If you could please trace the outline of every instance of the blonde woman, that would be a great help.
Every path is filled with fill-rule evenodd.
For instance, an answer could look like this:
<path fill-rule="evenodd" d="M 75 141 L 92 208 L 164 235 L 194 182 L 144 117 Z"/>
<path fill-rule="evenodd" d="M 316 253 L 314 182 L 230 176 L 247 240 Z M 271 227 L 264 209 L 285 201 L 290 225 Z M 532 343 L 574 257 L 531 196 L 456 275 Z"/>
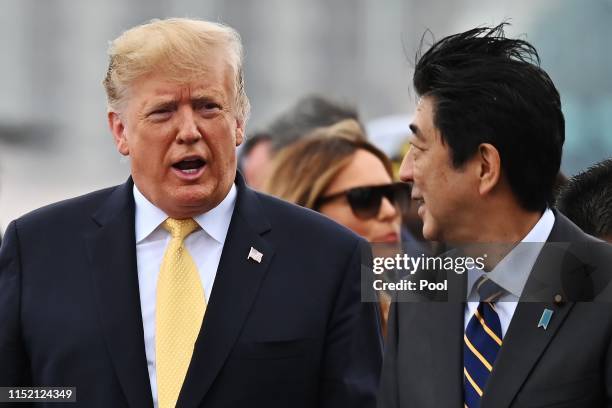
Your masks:
<path fill-rule="evenodd" d="M 318 129 L 307 137 L 281 151 L 274 160 L 268 180 L 263 191 L 286 200 L 317 211 L 333 219 L 372 243 L 398 243 L 400 238 L 400 226 L 401 220 L 399 206 L 408 203 L 410 192 L 407 184 L 393 182 L 391 163 L 384 153 L 367 141 L 360 125 L 355 120 L 346 120 L 329 127 Z M 381 307 L 383 318 L 383 330 L 385 329 L 388 306 L 388 299 L 381 299 Z"/>

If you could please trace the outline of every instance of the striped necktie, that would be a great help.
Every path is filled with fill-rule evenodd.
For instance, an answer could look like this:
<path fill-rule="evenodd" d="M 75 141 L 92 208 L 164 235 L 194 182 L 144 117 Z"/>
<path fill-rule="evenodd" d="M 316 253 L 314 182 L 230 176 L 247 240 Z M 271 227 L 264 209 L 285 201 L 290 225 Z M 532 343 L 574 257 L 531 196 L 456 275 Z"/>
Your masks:
<path fill-rule="evenodd" d="M 466 408 L 479 408 L 485 387 L 492 371 L 495 360 L 502 345 L 501 323 L 494 304 L 505 292 L 500 286 L 483 275 L 475 284 L 481 300 L 477 309 L 467 325 L 464 336 L 464 399 Z"/>

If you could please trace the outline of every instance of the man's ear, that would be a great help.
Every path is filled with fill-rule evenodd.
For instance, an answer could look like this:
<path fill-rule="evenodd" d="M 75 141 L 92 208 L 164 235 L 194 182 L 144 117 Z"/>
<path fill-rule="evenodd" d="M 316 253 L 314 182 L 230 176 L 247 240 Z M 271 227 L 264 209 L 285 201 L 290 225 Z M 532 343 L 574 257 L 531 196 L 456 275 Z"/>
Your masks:
<path fill-rule="evenodd" d="M 114 139 L 117 149 L 121 154 L 125 156 L 129 155 L 129 149 L 126 136 L 125 125 L 119 114 L 117 112 L 109 111 L 108 114 L 108 123 Z"/>
<path fill-rule="evenodd" d="M 483 195 L 487 194 L 497 186 L 501 177 L 501 159 L 498 150 L 492 145 L 488 143 L 481 143 L 478 148 L 477 159 L 479 163 L 479 193 Z"/>
<path fill-rule="evenodd" d="M 244 139 L 244 121 L 239 119 L 236 119 L 236 146 L 240 146 L 243 143 Z"/>

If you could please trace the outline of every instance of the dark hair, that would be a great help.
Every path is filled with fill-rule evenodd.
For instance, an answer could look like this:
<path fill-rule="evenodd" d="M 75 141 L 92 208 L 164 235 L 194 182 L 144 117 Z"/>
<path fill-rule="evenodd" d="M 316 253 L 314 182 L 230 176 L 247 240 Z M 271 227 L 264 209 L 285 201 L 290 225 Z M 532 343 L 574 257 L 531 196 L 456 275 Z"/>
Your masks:
<path fill-rule="evenodd" d="M 571 178 L 560 194 L 557 201 L 557 208 L 569 218 L 584 231 L 589 234 L 600 237 L 612 236 L 612 157 L 591 167 L 586 171 Z"/>
<path fill-rule="evenodd" d="M 556 201 L 560 193 L 566 185 L 568 183 L 568 179 L 560 170 L 557 174 L 553 188 L 553 192 L 554 200 Z"/>
<path fill-rule="evenodd" d="M 290 109 L 276 119 L 269 127 L 268 131 L 271 136 L 272 142 L 272 148 L 275 152 L 286 146 L 291 144 L 317 128 L 330 126 L 343 120 L 352 119 L 359 122 L 358 114 L 355 108 L 350 106 L 344 105 L 322 96 L 314 95 L 309 95 L 301 99 Z"/>
<path fill-rule="evenodd" d="M 243 145 L 241 149 L 241 154 L 247 156 L 259 143 L 263 142 L 270 141 L 271 137 L 268 132 L 259 131 L 254 133 L 247 136 Z"/>
<path fill-rule="evenodd" d="M 506 22 L 494 27 L 482 27 L 446 37 L 436 43 L 421 57 L 418 52 L 413 81 L 418 95 L 431 97 L 434 109 L 433 123 L 440 131 L 444 142 L 448 144 L 452 153 L 453 165 L 458 168 L 477 152 L 480 143 L 490 143 L 498 150 L 501 158 L 502 173 L 521 206 L 530 211 L 541 211 L 553 202 L 553 186 L 560 167 L 564 134 L 564 119 L 561 109 L 560 96 L 552 81 L 545 71 L 539 67 L 540 60 L 535 48 L 525 40 L 505 38 L 504 33 Z"/>

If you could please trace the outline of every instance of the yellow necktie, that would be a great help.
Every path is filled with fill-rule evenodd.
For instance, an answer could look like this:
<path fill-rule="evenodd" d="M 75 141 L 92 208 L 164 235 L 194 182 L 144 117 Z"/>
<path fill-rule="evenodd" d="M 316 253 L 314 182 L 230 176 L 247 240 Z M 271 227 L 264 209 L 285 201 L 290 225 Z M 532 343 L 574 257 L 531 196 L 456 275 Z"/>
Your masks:
<path fill-rule="evenodd" d="M 162 261 L 157 287 L 156 314 L 156 368 L 159 408 L 175 407 L 183 383 L 192 357 L 195 342 L 199 333 L 206 307 L 205 295 L 197 268 L 184 243 L 184 238 L 199 226 L 193 219 L 180 220 L 168 218 L 162 225 L 172 236 Z"/>

